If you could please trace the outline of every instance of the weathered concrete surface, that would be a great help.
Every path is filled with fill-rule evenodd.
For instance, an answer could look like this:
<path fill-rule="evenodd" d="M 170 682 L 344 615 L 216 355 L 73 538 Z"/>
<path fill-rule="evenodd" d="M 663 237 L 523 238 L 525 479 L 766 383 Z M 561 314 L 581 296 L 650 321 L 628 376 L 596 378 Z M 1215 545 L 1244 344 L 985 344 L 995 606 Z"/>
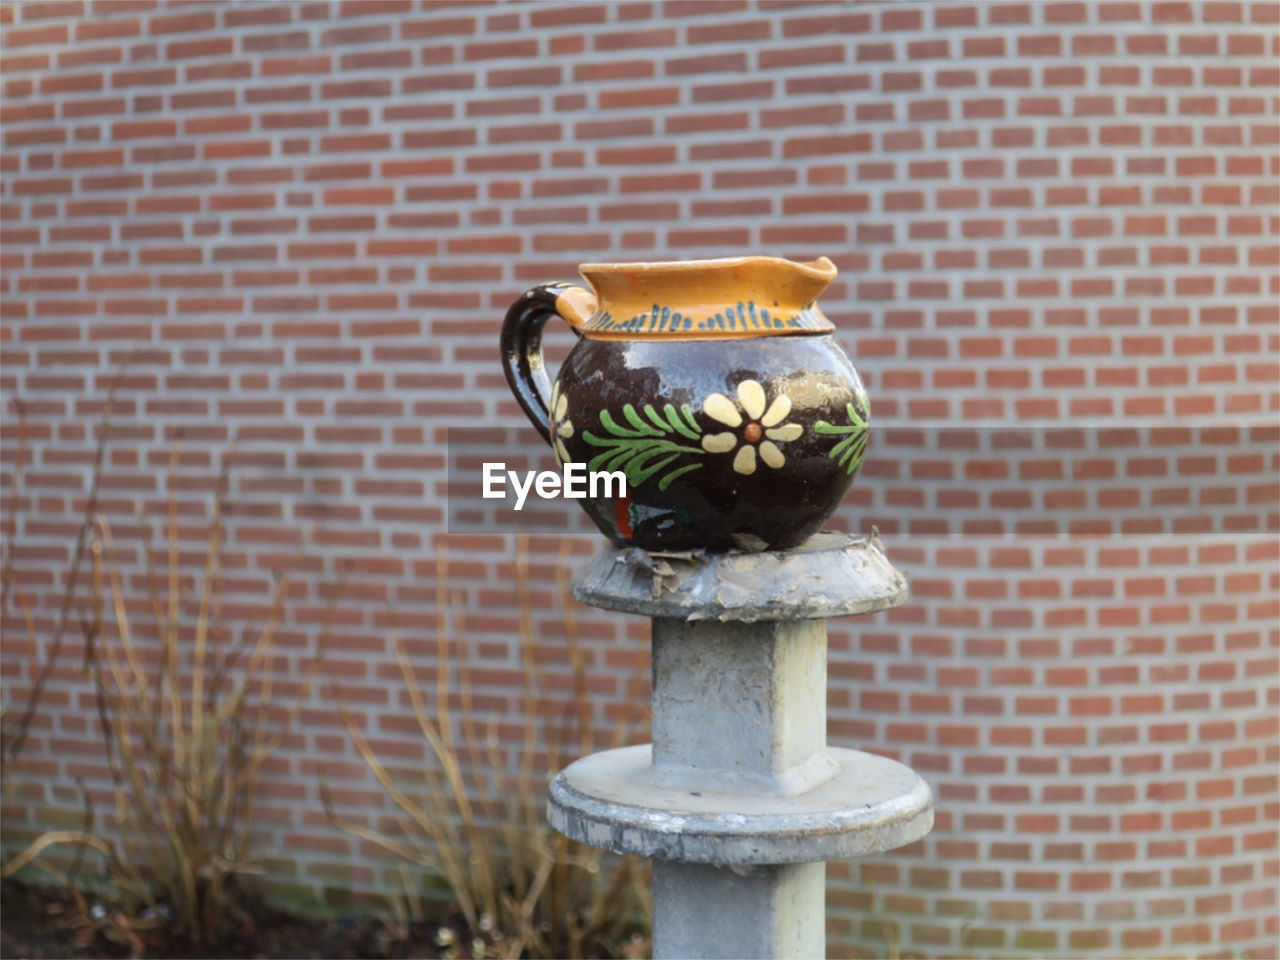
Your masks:
<path fill-rule="evenodd" d="M 608 548 L 574 587 L 577 598 L 594 606 L 653 617 L 653 744 L 608 751 L 578 760 L 558 775 L 551 785 L 547 820 L 565 835 L 594 846 L 654 858 L 655 958 L 821 957 L 824 952 L 824 860 L 856 857 L 902 846 L 926 834 L 933 824 L 933 800 L 928 786 L 912 770 L 887 758 L 826 746 L 826 619 L 892 608 L 907 600 L 907 580 L 889 563 L 877 538 L 822 533 L 794 550 L 768 553 L 662 554 Z"/>
<path fill-rule="evenodd" d="M 909 591 L 905 577 L 890 564 L 876 535 L 863 538 L 835 533 L 819 533 L 792 551 L 712 554 L 656 554 L 636 548 L 622 549 L 610 547 L 597 557 L 575 587 L 575 596 L 582 602 L 601 608 L 656 617 L 747 622 L 770 620 L 826 619 L 892 608 L 905 602 Z"/>
<path fill-rule="evenodd" d="M 812 620 L 735 623 L 654 618 L 652 631 L 654 688 L 653 719 L 654 764 L 664 782 L 698 788 L 765 795 L 783 795 L 801 793 L 837 774 L 838 766 L 826 756 L 826 623 Z"/>
<path fill-rule="evenodd" d="M 654 956 L 671 958 L 720 957 L 753 960 L 757 958 L 793 958 L 797 960 L 814 960 L 825 956 L 824 863 L 729 868 L 698 864 L 681 864 L 658 861 L 654 865 L 654 896 L 653 900 Z"/>
<path fill-rule="evenodd" d="M 649 744 L 601 752 L 576 761 L 558 775 L 551 785 L 548 818 L 553 827 L 574 839 L 616 852 L 683 862 L 734 864 L 781 864 L 852 858 L 896 848 L 927 834 L 933 823 L 932 793 L 926 783 L 908 767 L 883 757 L 835 747 L 825 751 L 839 767 L 835 776 L 805 793 L 791 796 L 756 796 L 665 784 L 652 762 Z"/>

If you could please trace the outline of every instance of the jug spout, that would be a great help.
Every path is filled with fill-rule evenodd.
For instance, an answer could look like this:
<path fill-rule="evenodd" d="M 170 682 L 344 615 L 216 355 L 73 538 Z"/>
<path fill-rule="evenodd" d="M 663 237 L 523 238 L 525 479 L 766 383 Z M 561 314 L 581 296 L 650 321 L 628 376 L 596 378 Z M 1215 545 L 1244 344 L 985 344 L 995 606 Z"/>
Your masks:
<path fill-rule="evenodd" d="M 587 263 L 579 271 L 598 296 L 599 312 L 581 328 L 585 336 L 603 338 L 640 338 L 671 336 L 692 339 L 716 339 L 794 333 L 830 332 L 833 328 L 814 303 L 838 273 L 834 264 L 825 256 L 811 262 L 797 262 L 775 257 L 755 256 L 709 260 L 627 263 Z"/>
<path fill-rule="evenodd" d="M 814 302 L 834 279 L 838 271 L 831 260 L 824 256 L 810 262 L 802 262 L 781 261 L 790 267 L 796 282 L 804 292 L 807 302 Z"/>

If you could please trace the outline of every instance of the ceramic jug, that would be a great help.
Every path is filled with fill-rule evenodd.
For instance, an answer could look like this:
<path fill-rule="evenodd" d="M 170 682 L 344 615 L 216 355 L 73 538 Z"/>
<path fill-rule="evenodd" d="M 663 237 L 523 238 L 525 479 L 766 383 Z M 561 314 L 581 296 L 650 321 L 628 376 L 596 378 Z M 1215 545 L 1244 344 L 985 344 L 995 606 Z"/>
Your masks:
<path fill-rule="evenodd" d="M 870 410 L 865 389 L 815 300 L 837 274 L 826 257 L 807 264 L 760 256 L 683 262 L 589 263 L 579 267 L 587 286 L 550 282 L 527 291 L 507 311 L 501 335 L 502 362 L 516 399 L 561 463 L 585 463 L 588 471 L 622 471 L 628 478 L 625 497 L 580 500 L 601 531 L 615 544 L 657 551 L 789 548 L 804 541 L 830 517 L 857 472 L 867 446 Z M 579 337 L 552 384 L 544 367 L 540 334 L 552 315 L 566 321 Z"/>

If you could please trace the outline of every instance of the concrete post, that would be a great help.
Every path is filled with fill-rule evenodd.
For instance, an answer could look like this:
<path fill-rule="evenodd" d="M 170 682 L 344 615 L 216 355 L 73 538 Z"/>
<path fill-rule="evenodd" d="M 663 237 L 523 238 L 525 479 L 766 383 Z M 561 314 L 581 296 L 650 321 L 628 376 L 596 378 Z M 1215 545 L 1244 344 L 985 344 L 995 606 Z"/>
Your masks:
<path fill-rule="evenodd" d="M 927 833 L 932 824 L 932 796 L 923 781 L 905 766 L 877 756 L 826 746 L 826 619 L 897 606 L 907 598 L 906 580 L 888 562 L 877 540 L 822 533 L 796 549 L 774 553 L 666 556 L 611 548 L 597 558 L 574 592 L 587 604 L 653 617 L 653 744 L 598 753 L 575 762 L 555 778 L 550 789 L 549 822 L 569 837 L 613 851 L 654 857 L 654 953 L 657 958 L 811 958 L 825 955 L 824 861 L 865 855 L 903 845 Z"/>

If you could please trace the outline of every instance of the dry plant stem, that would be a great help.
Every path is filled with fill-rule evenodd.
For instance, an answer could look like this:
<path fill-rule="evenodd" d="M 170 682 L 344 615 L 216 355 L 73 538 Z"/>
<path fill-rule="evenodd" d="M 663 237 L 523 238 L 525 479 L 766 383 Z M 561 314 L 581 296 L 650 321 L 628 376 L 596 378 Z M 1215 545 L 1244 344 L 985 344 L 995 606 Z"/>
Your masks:
<path fill-rule="evenodd" d="M 78 877 L 87 852 L 91 847 L 84 844 L 75 844 L 71 866 L 63 880 L 63 887 L 79 905 L 84 901 L 76 889 L 74 879 Z M 95 819 L 92 797 L 85 788 L 82 780 L 77 777 L 77 787 L 84 801 L 83 822 L 82 832 L 87 833 L 91 832 Z"/>
<path fill-rule="evenodd" d="M 556 871 L 553 877 L 555 888 L 550 915 L 553 924 L 564 924 L 557 935 L 570 944 L 575 955 L 583 955 L 607 939 L 606 930 L 627 901 L 643 905 L 648 895 L 647 885 L 638 876 L 635 860 L 625 859 L 614 867 L 608 886 L 594 881 L 590 886 L 591 900 L 579 911 L 572 909 L 575 885 L 584 871 L 593 878 L 600 875 L 603 856 L 600 851 L 577 844 L 550 830 L 542 820 L 542 810 L 540 804 L 536 812 L 541 829 L 546 830 L 554 840 Z M 591 721 L 590 699 L 587 694 L 586 656 L 582 646 L 569 574 L 568 547 L 566 543 L 561 549 L 555 571 L 560 593 L 566 644 L 572 669 L 573 689 L 572 713 L 577 726 L 577 750 L 580 756 L 597 748 L 597 731 Z M 567 759 L 560 754 L 560 743 L 574 743 L 573 730 L 557 730 L 549 745 L 548 766 L 553 771 L 563 766 Z M 611 727 L 610 739 L 615 746 L 628 741 L 631 732 L 629 720 Z M 588 919 L 584 925 L 577 917 L 580 911 Z"/>
<path fill-rule="evenodd" d="M 3 740 L 3 765 L 5 769 L 21 754 L 33 719 L 52 671 L 60 659 L 66 627 L 73 605 L 81 567 L 98 505 L 100 484 L 110 430 L 110 415 L 116 390 L 123 373 L 123 368 L 117 375 L 109 391 L 98 432 L 91 478 L 85 510 L 73 552 L 73 558 L 69 568 L 57 622 L 47 657 L 37 676 L 22 712 L 14 723 L 5 725 Z M 9 552 L 5 558 L 5 586 L 7 590 L 12 578 L 11 566 L 16 535 L 16 498 L 10 516 Z M 87 663 L 92 651 L 86 648 L 85 657 Z"/>
<path fill-rule="evenodd" d="M 545 830 L 539 806 L 526 800 L 540 791 L 533 786 L 532 764 L 523 762 L 512 794 L 519 799 L 514 807 L 505 801 L 486 822 L 478 824 L 471 843 L 485 845 L 491 841 L 496 823 L 498 847 L 517 867 L 504 883 L 501 878 L 502 861 L 495 859 L 491 869 L 488 857 L 480 856 L 485 866 L 476 880 L 491 917 L 516 918 L 515 931 L 507 941 L 507 952 L 514 956 L 524 955 L 526 946 L 536 946 L 539 953 L 546 953 L 546 938 L 540 935 L 533 923 L 533 915 L 555 867 L 556 859 L 537 839 Z M 493 798 L 508 798 L 508 786 L 501 776 L 483 783 L 477 773 L 471 788 Z M 468 656 L 457 660 L 464 712 L 471 713 L 472 692 Z M 530 707 L 536 708 L 537 676 L 524 654 L 525 698 Z M 519 564 L 526 555 L 526 539 L 522 535 L 517 545 L 517 571 L 518 589 L 527 601 L 527 582 L 522 584 L 520 578 L 528 568 Z M 495 724 L 491 724 L 492 738 L 489 745 L 493 771 L 500 771 L 506 766 L 497 742 Z M 455 636 L 464 637 L 468 635 L 460 603 L 454 603 Z M 526 724 L 524 761 L 532 756 L 535 726 Z M 528 606 L 526 602 L 522 606 L 522 624 L 530 623 Z M 464 737 L 471 738 L 469 723 L 464 718 Z M 474 774 L 484 768 L 473 760 L 471 768 Z M 523 649 L 532 650 L 532 639 Z"/>
<path fill-rule="evenodd" d="M 556 575 L 571 661 L 574 667 L 574 693 L 579 729 L 579 756 L 590 754 L 596 747 L 586 689 L 585 665 L 578 628 L 576 600 L 573 596 L 569 562 L 569 545 L 566 541 L 562 546 L 556 569 Z M 650 887 L 637 859 L 628 857 L 612 871 L 608 887 L 596 885 L 590 917 L 607 917 L 623 902 L 634 899 L 645 917 L 652 916 Z M 627 680 L 627 709 L 621 721 L 612 726 L 608 748 L 620 748 L 644 727 L 647 697 L 643 695 L 645 672 L 641 665 Z M 584 850 L 596 869 L 601 859 L 599 851 L 574 844 L 557 832 L 556 837 L 561 851 L 567 851 L 572 845 Z M 600 930 L 586 929 L 578 932 L 579 948 L 585 950 L 588 943 L 600 936 Z M 557 856 L 557 864 L 565 863 L 564 852 Z M 557 760 L 552 766 L 556 770 L 564 765 Z"/>
<path fill-rule="evenodd" d="M 569 540 L 562 543 L 555 573 L 560 596 L 574 679 L 574 704 L 577 710 L 577 720 L 579 735 L 578 751 L 580 756 L 588 754 L 594 747 L 589 702 L 586 690 L 586 670 L 581 648 L 576 609 L 573 602 L 568 573 Z M 614 731 L 625 736 L 624 728 Z"/>
<path fill-rule="evenodd" d="M 469 635 L 460 607 L 450 594 L 447 550 L 437 554 L 436 684 L 420 683 L 403 644 L 395 637 L 394 648 L 406 690 L 430 757 L 423 771 L 425 795 L 419 800 L 400 787 L 370 745 L 335 684 L 333 694 L 354 745 L 396 806 L 404 831 L 399 837 L 336 816 L 325 792 L 326 806 L 335 824 L 405 860 L 435 869 L 443 878 L 470 933 L 490 956 L 571 957 L 609 948 L 623 905 L 635 902 L 632 864 L 625 864 L 606 879 L 600 875 L 600 853 L 574 844 L 552 831 L 544 820 L 539 749 L 555 764 L 563 744 L 594 743 L 590 730 L 570 729 L 590 719 L 589 707 L 559 708 L 537 664 L 526 539 L 517 540 L 515 588 L 520 606 L 518 642 L 523 674 L 522 708 L 528 720 L 514 774 L 498 740 L 496 715 L 488 724 L 478 722 L 469 649 L 458 640 Z M 568 625 L 573 694 L 586 697 L 585 657 L 578 643 L 576 623 Z M 404 917 L 415 901 L 406 877 L 405 906 L 392 904 L 398 916 Z"/>
<path fill-rule="evenodd" d="M 535 649 L 532 625 L 532 606 L 529 594 L 528 573 L 528 534 L 521 534 L 517 539 L 515 562 L 518 606 L 520 611 L 520 633 L 524 691 L 524 708 L 526 716 L 533 717 L 537 714 L 535 662 Z M 534 724 L 525 724 L 525 731 L 519 776 L 519 785 L 523 787 L 531 779 L 536 740 Z"/>
<path fill-rule="evenodd" d="M 20 397 L 15 396 L 11 399 L 18 416 L 18 443 L 13 471 L 9 476 L 10 498 L 10 510 L 6 522 L 6 538 L 3 547 L 3 559 L 0 563 L 0 597 L 6 610 L 13 587 L 13 567 L 15 559 L 15 547 L 17 536 L 18 503 L 28 451 L 29 432 L 25 402 Z"/>
<path fill-rule="evenodd" d="M 114 856 L 114 848 L 106 841 L 90 833 L 82 831 L 50 831 L 41 835 L 26 848 L 6 863 L 0 873 L 0 877 L 8 878 L 35 861 L 47 848 L 58 845 L 76 844 L 90 847 L 108 857 Z"/>
<path fill-rule="evenodd" d="M 5 875 L 33 862 L 52 845 L 73 844 L 79 857 L 90 848 L 104 854 L 119 906 L 91 923 L 111 938 L 143 950 L 138 934 L 152 923 L 139 919 L 142 906 L 164 903 L 172 910 L 176 932 L 196 944 L 236 919 L 225 894 L 233 877 L 256 870 L 250 851 L 254 796 L 264 763 L 287 732 L 271 728 L 276 633 L 289 583 L 287 574 L 277 579 L 266 621 L 254 638 L 247 630 L 231 641 L 221 622 L 223 524 L 232 459 L 228 453 L 220 473 L 207 532 L 201 584 L 194 610 L 185 610 L 180 572 L 176 474 L 181 451 L 174 450 L 169 469 L 167 596 L 160 596 L 149 536 L 147 542 L 147 586 L 158 648 L 155 659 L 140 645 L 116 559 L 110 527 L 104 517 L 90 517 L 86 543 L 92 562 L 88 609 L 81 619 L 114 789 L 116 824 L 112 837 L 83 830 L 49 832 L 4 869 Z"/>
<path fill-rule="evenodd" d="M 476 883 L 462 887 L 468 891 L 464 912 L 473 928 L 485 915 L 496 916 L 498 906 L 492 895 L 492 886 L 488 858 L 475 856 L 474 851 L 481 849 L 484 838 L 477 835 L 480 820 L 472 802 L 472 792 L 464 777 L 451 712 L 448 665 L 453 663 L 448 617 L 450 608 L 447 591 L 448 573 L 448 552 L 442 543 L 437 559 L 437 686 L 436 705 L 439 719 L 435 727 L 440 738 L 431 744 L 435 756 L 445 774 L 457 811 L 456 819 L 448 808 L 439 812 L 452 823 L 461 820 L 462 837 L 450 857 L 463 861 L 477 873 Z M 416 695 L 417 687 L 406 659 L 401 654 L 400 665 L 407 687 L 413 691 L 415 714 L 425 736 L 430 722 L 423 703 Z M 469 658 L 460 655 L 456 660 L 459 669 L 458 686 L 470 696 L 471 681 L 467 669 Z"/>
<path fill-rule="evenodd" d="M 158 683 L 147 674 L 131 627 L 107 523 L 99 521 L 93 542 L 95 607 L 101 606 L 104 589 L 109 589 L 119 651 L 104 638 L 97 646 L 99 705 L 116 792 L 116 809 L 122 851 L 119 882 L 143 902 L 169 901 L 183 930 L 197 941 L 220 921 L 226 885 L 233 875 L 254 869 L 247 855 L 253 796 L 263 764 L 280 740 L 267 730 L 274 667 L 273 644 L 288 579 L 278 580 L 267 621 L 255 641 L 242 683 L 228 691 L 222 681 L 208 684 L 209 677 L 224 678 L 237 651 L 223 652 L 218 619 L 223 518 L 229 481 L 230 456 L 221 472 L 206 540 L 202 587 L 194 617 L 195 644 L 183 644 L 175 476 L 180 451 L 175 451 L 170 465 L 168 535 L 168 613 L 157 625 L 161 640 Z M 194 647 L 189 674 L 182 670 L 182 650 Z M 151 608 L 157 616 L 167 605 L 153 594 Z"/>
<path fill-rule="evenodd" d="M 334 815 L 327 788 L 322 788 L 322 798 L 331 818 L 341 828 L 410 861 L 419 860 L 420 843 L 425 842 L 440 845 L 445 852 L 456 848 L 447 843 L 447 837 L 453 827 L 446 810 L 443 817 L 432 816 L 437 810 L 423 811 L 409 796 L 399 789 L 354 721 L 344 693 L 332 676 L 327 675 L 327 686 L 354 744 L 375 777 L 409 819 L 403 822 L 410 839 L 404 842 L 394 840 L 379 831 Z M 443 741 L 424 709 L 418 712 L 417 719 L 433 751 L 444 751 Z M 424 768 L 428 789 L 428 801 L 441 795 L 446 786 L 430 768 Z M 463 864 L 449 862 L 447 874 L 451 879 L 465 875 Z M 397 638 L 395 644 L 402 671 L 408 666 Z M 329 620 L 327 616 L 320 644 L 322 650 L 327 647 Z M 330 604 L 335 603 L 338 590 L 330 594 Z M 416 684 L 408 684 L 412 693 L 417 694 Z"/>

